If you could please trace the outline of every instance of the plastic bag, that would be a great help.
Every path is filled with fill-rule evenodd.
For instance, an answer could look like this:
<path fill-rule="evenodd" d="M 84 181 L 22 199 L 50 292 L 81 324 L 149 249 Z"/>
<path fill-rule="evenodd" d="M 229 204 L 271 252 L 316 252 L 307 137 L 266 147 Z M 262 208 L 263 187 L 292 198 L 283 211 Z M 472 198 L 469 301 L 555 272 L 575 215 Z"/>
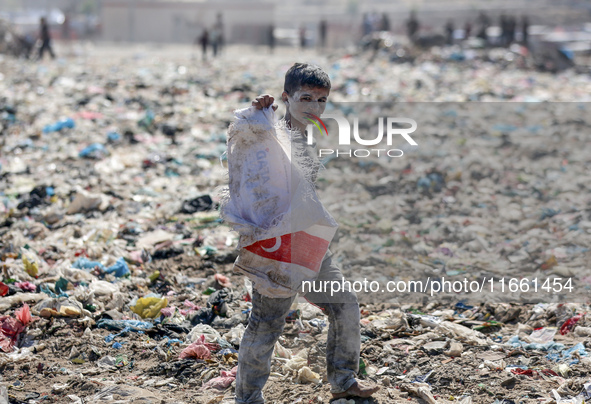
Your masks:
<path fill-rule="evenodd" d="M 269 108 L 262 110 L 251 108 L 235 111 L 236 119 L 229 129 L 228 140 L 229 196 L 222 201 L 221 216 L 240 236 L 239 244 L 240 254 L 233 267 L 250 278 L 258 292 L 269 297 L 286 297 L 295 295 L 301 288 L 303 281 L 310 281 L 316 278 L 322 262 L 338 225 L 319 201 L 312 180 L 315 168 L 305 150 L 305 146 L 292 141 L 292 133 L 287 129 L 274 124 L 274 112 Z"/>
<path fill-rule="evenodd" d="M 189 342 L 195 342 L 202 335 L 204 335 L 207 342 L 215 342 L 218 338 L 222 338 L 219 332 L 210 326 L 205 324 L 198 324 L 190 331 L 186 338 Z"/>
<path fill-rule="evenodd" d="M 303 383 L 308 383 L 321 384 L 321 378 L 319 374 L 313 371 L 312 371 L 309 367 L 305 366 L 298 370 L 298 379 L 297 377 L 298 382 Z"/>
<path fill-rule="evenodd" d="M 218 344 L 206 342 L 205 335 L 201 335 L 198 339 L 183 350 L 180 355 L 179 359 L 193 358 L 198 359 L 207 359 L 211 358 L 211 352 L 219 349 L 220 348 Z"/>
<path fill-rule="evenodd" d="M 130 307 L 133 312 L 139 315 L 143 318 L 155 318 L 160 316 L 160 310 L 166 307 L 169 301 L 165 298 L 151 297 L 145 297 L 137 300 L 136 304 Z"/>
<path fill-rule="evenodd" d="M 15 311 L 15 318 L 4 316 L 0 317 L 0 349 L 5 352 L 11 352 L 14 345 L 15 344 L 20 333 L 24 331 L 26 327 L 32 320 L 32 319 L 29 307 L 26 303 L 23 307 Z"/>
<path fill-rule="evenodd" d="M 237 371 L 237 367 L 235 367 L 230 371 L 221 371 L 219 377 L 214 378 L 210 380 L 202 386 L 202 390 L 211 389 L 223 390 L 229 387 L 236 378 Z"/>
<path fill-rule="evenodd" d="M 60 297 L 58 298 L 48 298 L 41 301 L 33 307 L 33 313 L 45 318 L 54 317 L 79 317 L 82 313 L 83 309 L 81 303 L 76 300 L 77 299 L 71 298 Z"/>

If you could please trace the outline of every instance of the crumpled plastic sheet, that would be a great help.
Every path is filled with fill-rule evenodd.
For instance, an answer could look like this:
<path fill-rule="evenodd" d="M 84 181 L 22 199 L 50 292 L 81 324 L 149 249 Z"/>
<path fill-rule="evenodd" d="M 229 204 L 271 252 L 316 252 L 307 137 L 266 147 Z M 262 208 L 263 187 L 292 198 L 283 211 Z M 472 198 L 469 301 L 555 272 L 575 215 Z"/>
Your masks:
<path fill-rule="evenodd" d="M 117 277 L 122 277 L 130 274 L 130 271 L 128 266 L 123 257 L 121 257 L 117 259 L 116 263 L 109 267 L 104 270 L 104 272 L 109 274 L 113 274 Z"/>
<path fill-rule="evenodd" d="M 555 362 L 562 361 L 570 360 L 568 365 L 572 365 L 579 362 L 579 360 L 575 358 L 572 358 L 574 353 L 577 353 L 579 357 L 586 357 L 588 354 L 583 343 L 580 342 L 570 348 L 566 349 L 559 353 L 551 353 L 545 356 L 547 359 Z"/>
<path fill-rule="evenodd" d="M 139 315 L 143 318 L 155 318 L 161 315 L 160 310 L 164 308 L 168 305 L 168 299 L 164 298 L 152 297 L 144 297 L 144 298 L 137 299 L 135 306 L 131 306 L 131 310 L 135 313 Z"/>
<path fill-rule="evenodd" d="M 0 349 L 5 352 L 11 352 L 20 334 L 25 330 L 27 326 L 32 320 L 31 314 L 29 306 L 26 304 L 15 311 L 15 317 L 3 316 L 0 317 Z"/>
<path fill-rule="evenodd" d="M 521 348 L 529 350 L 552 351 L 560 351 L 565 348 L 564 344 L 558 343 L 554 341 L 549 341 L 543 344 L 537 343 L 528 343 L 520 340 L 518 336 L 512 336 L 506 343 L 510 345 L 515 348 Z"/>
<path fill-rule="evenodd" d="M 224 390 L 229 387 L 236 378 L 237 366 L 230 371 L 221 371 L 220 376 L 212 379 L 205 383 L 201 388 L 201 389 L 205 390 L 209 389 Z"/>
<path fill-rule="evenodd" d="M 26 281 L 22 282 L 15 282 L 14 286 L 18 287 L 23 290 L 31 292 L 35 292 L 36 290 L 36 285 L 33 284 L 33 283 Z"/>
<path fill-rule="evenodd" d="M 187 347 L 183 349 L 179 356 L 179 359 L 193 358 L 194 359 L 210 359 L 212 351 L 219 350 L 220 346 L 218 344 L 206 342 L 206 338 L 205 335 L 201 335 L 198 339 Z"/>
<path fill-rule="evenodd" d="M 135 331 L 144 331 L 153 328 L 153 323 L 136 320 L 113 320 L 104 318 L 97 321 L 97 328 L 104 328 L 110 330 L 120 331 L 126 328 Z"/>
<path fill-rule="evenodd" d="M 32 309 L 32 312 L 42 317 L 77 317 L 86 312 L 83 308 L 80 302 L 72 298 L 64 297 L 52 297 L 45 299 L 35 305 Z"/>

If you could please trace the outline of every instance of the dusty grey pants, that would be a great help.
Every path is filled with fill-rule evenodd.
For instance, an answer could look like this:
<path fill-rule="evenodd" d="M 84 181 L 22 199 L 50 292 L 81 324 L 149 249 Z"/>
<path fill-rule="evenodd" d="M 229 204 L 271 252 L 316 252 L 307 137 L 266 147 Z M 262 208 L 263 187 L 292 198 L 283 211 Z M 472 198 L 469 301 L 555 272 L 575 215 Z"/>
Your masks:
<path fill-rule="evenodd" d="M 252 309 L 247 327 L 240 344 L 236 385 L 236 404 L 257 404 L 264 403 L 262 390 L 269 376 L 272 356 L 275 344 L 283 330 L 286 316 L 295 297 L 285 298 L 270 298 L 262 295 L 253 290 Z M 310 302 L 320 307 L 329 319 L 326 354 L 327 364 L 327 376 L 333 393 L 343 392 L 354 384 L 359 363 L 360 347 L 360 318 L 359 307 L 355 293 L 351 291 L 336 293 L 332 296 L 329 288 L 328 293 L 323 291 L 317 292 L 313 291 L 306 293 L 304 297 Z M 339 268 L 332 263 L 332 258 L 329 256 L 324 259 L 316 282 L 333 281 L 340 281 L 343 277 Z"/>

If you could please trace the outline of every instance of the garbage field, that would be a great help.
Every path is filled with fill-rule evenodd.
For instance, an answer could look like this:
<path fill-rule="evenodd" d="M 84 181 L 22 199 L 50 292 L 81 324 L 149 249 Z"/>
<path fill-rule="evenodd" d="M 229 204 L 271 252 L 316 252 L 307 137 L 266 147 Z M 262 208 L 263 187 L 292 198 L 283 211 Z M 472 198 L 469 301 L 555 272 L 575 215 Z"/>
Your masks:
<path fill-rule="evenodd" d="M 569 69 L 557 74 L 543 73 L 508 62 L 493 48 L 487 57 L 458 58 L 448 49 L 428 51 L 413 60 L 393 60 L 388 54 L 279 50 L 227 47 L 219 58 L 203 62 L 197 49 L 186 47 L 85 47 L 67 58 L 38 62 L 0 56 L 0 404 L 31 403 L 233 403 L 239 345 L 251 310 L 252 284 L 232 269 L 237 256 L 238 235 L 219 216 L 222 189 L 228 183 L 226 154 L 227 132 L 235 109 L 248 107 L 257 94 L 273 94 L 281 117 L 284 72 L 296 61 L 315 62 L 329 73 L 332 85 L 327 111 L 363 111 L 373 129 L 381 116 L 413 117 L 417 124 L 412 147 L 399 135 L 391 147 L 404 152 L 401 157 L 324 152 L 317 182 L 319 198 L 340 226 L 329 248 L 348 281 L 374 281 L 379 289 L 357 291 L 361 314 L 361 356 L 358 377 L 382 387 L 372 398 L 331 400 L 325 357 L 329 321 L 320 309 L 299 297 L 292 306 L 273 355 L 271 375 L 263 391 L 268 403 L 408 403 L 582 404 L 591 400 L 591 152 L 590 76 Z M 334 136 L 317 136 L 319 148 L 339 149 Z M 386 284 L 395 285 L 398 291 L 383 291 Z"/>

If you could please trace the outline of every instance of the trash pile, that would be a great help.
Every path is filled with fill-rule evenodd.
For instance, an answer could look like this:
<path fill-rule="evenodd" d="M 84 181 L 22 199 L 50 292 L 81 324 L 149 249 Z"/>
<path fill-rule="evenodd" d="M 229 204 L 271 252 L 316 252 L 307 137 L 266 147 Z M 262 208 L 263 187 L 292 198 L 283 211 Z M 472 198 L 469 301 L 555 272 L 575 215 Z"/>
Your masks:
<path fill-rule="evenodd" d="M 93 56 L 42 64 L 0 58 L 0 267 L 0 403 L 84 402 L 231 403 L 239 348 L 250 310 L 251 285 L 232 270 L 238 238 L 219 218 L 217 188 L 227 184 L 225 164 L 226 132 L 234 109 L 244 107 L 259 93 L 281 94 L 283 72 L 294 62 L 293 55 L 254 55 L 245 51 L 230 64 L 221 59 L 204 65 L 192 63 L 190 55 L 145 50 L 130 54 L 98 48 Z M 319 196 L 340 226 L 330 248 L 348 280 L 408 281 L 422 279 L 484 279 L 516 278 L 533 288 L 533 279 L 572 278 L 573 293 L 482 293 L 414 294 L 414 301 L 389 293 L 361 293 L 362 341 L 359 378 L 375 381 L 383 387 L 372 400 L 338 400 L 332 402 L 523 403 L 582 403 L 591 399 L 591 322 L 589 318 L 591 225 L 589 157 L 585 149 L 590 123 L 584 102 L 591 93 L 591 79 L 569 71 L 558 76 L 527 71 L 505 70 L 490 62 L 478 66 L 426 61 L 416 64 L 390 64 L 386 58 L 356 59 L 349 55 L 307 56 L 328 69 L 334 84 L 330 95 L 336 103 L 363 99 L 407 101 L 578 101 L 582 103 L 505 104 L 395 104 L 396 115 L 416 118 L 419 148 L 400 159 L 328 158 L 318 180 Z M 265 397 L 273 403 L 330 402 L 324 357 L 328 320 L 317 308 L 299 299 L 287 314 L 285 332 L 277 343 Z"/>

